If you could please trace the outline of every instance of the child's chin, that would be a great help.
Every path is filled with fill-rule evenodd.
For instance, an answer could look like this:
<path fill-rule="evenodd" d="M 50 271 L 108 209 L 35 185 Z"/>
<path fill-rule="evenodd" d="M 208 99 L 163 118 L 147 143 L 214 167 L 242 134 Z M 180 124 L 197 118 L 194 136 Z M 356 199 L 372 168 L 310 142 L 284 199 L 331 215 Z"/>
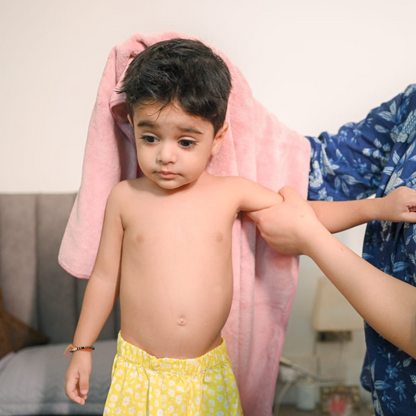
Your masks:
<path fill-rule="evenodd" d="M 157 184 L 162 188 L 168 190 L 173 190 L 181 188 L 189 184 L 187 183 L 179 183 L 175 181 L 161 181 Z"/>

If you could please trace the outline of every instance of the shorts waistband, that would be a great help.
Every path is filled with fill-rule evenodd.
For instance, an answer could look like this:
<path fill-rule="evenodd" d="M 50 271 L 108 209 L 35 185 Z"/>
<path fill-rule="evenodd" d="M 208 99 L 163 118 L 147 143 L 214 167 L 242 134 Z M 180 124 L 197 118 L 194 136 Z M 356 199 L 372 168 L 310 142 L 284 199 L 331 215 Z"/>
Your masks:
<path fill-rule="evenodd" d="M 230 363 L 224 338 L 222 339 L 222 343 L 217 347 L 205 354 L 199 357 L 191 359 L 159 358 L 153 356 L 147 353 L 138 347 L 125 341 L 119 332 L 117 346 L 117 354 L 124 359 L 154 371 L 169 372 L 185 374 L 190 374 L 202 373 L 207 369 L 222 364 L 230 365 Z"/>

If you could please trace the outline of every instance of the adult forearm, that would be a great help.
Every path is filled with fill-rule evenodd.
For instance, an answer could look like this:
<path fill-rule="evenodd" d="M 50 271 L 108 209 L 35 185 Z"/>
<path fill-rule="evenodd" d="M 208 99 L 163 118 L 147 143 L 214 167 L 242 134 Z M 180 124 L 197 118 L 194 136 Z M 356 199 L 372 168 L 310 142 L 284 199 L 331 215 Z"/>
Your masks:
<path fill-rule="evenodd" d="M 322 229 L 314 233 L 313 241 L 304 248 L 304 253 L 311 257 L 326 275 L 357 311 L 376 331 L 395 345 L 405 351 L 416 359 L 416 288 L 378 270 L 346 247 L 326 231 Z"/>
<path fill-rule="evenodd" d="M 85 293 L 81 313 L 73 341 L 75 345 L 79 346 L 84 345 L 92 345 L 96 340 L 113 308 L 115 302 L 118 296 L 118 287 L 116 282 L 104 280 L 92 275 L 89 281 Z"/>
<path fill-rule="evenodd" d="M 330 232 L 334 233 L 340 231 L 374 220 L 381 220 L 395 222 L 416 222 L 416 191 L 405 186 L 397 188 L 384 197 L 367 199 L 354 201 L 339 201 L 335 202 L 319 201 L 308 201 L 320 221 Z"/>
<path fill-rule="evenodd" d="M 339 232 L 373 220 L 380 219 L 378 206 L 380 201 L 375 199 L 363 199 L 365 200 L 351 201 L 308 201 L 309 204 L 313 209 L 320 222 L 332 233 Z"/>

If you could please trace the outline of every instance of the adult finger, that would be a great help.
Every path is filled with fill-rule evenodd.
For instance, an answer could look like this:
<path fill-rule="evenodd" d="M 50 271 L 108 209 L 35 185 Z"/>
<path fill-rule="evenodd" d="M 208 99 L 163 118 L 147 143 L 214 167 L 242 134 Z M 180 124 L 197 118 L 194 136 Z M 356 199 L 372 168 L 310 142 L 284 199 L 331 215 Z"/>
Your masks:
<path fill-rule="evenodd" d="M 280 194 L 285 201 L 289 199 L 296 201 L 296 200 L 305 201 L 305 200 L 293 187 L 289 186 L 285 186 L 281 188 L 278 193 Z"/>

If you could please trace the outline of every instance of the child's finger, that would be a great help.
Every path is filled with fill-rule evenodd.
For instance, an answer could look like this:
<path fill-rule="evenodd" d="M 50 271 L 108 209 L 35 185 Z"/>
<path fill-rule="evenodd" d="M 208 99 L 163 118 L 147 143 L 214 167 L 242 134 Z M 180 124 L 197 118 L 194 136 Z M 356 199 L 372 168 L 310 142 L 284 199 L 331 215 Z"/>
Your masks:
<path fill-rule="evenodd" d="M 65 391 L 68 398 L 77 403 L 82 404 L 83 399 L 79 396 L 77 385 L 78 383 L 78 378 L 74 377 L 70 377 L 69 379 L 68 377 L 65 387 Z"/>
<path fill-rule="evenodd" d="M 89 373 L 87 372 L 81 372 L 80 374 L 79 385 L 79 389 L 81 397 L 86 398 L 86 396 L 89 390 Z"/>

